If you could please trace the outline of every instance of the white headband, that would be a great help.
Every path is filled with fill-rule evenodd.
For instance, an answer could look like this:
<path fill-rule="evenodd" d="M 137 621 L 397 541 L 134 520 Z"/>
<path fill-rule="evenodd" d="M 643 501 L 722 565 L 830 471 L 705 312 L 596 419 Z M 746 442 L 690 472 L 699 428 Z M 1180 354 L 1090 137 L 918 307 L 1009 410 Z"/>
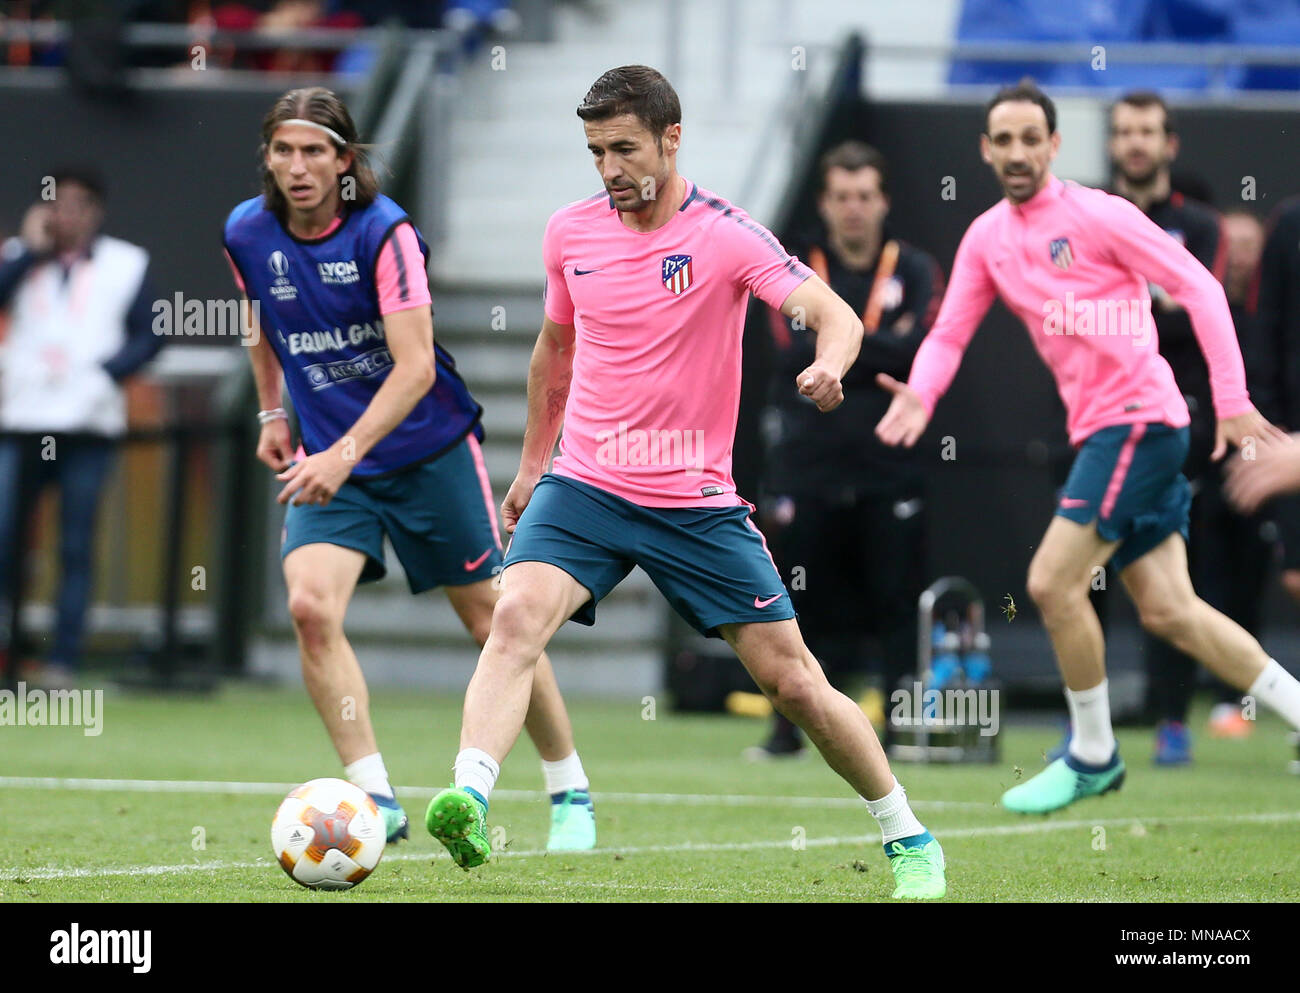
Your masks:
<path fill-rule="evenodd" d="M 301 125 L 319 129 L 332 138 L 335 143 L 341 147 L 346 147 L 348 143 L 344 138 L 331 128 L 313 121 L 297 118 L 281 121 L 279 126 L 288 125 Z"/>

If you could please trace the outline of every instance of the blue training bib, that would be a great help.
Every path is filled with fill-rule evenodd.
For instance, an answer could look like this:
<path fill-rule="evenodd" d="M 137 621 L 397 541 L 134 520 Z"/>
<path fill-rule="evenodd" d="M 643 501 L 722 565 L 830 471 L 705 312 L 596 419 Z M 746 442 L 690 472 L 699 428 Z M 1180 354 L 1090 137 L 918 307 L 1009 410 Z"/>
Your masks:
<path fill-rule="evenodd" d="M 258 196 L 239 204 L 231 213 L 224 228 L 224 245 L 243 278 L 248 298 L 259 302 L 262 327 L 280 360 L 308 454 L 323 451 L 340 439 L 361 416 L 393 365 L 379 309 L 375 270 L 382 245 L 399 223 L 413 223 L 397 203 L 381 194 L 368 208 L 346 212 L 339 227 L 321 239 L 307 241 L 292 236 Z M 367 453 L 352 475 L 371 478 L 438 456 L 472 431 L 481 439 L 481 409 L 456 371 L 452 356 L 435 343 L 436 383 L 405 419 Z M 427 261 L 428 246 L 416 228 L 420 248 Z M 413 279 L 426 279 L 423 271 L 410 274 Z"/>

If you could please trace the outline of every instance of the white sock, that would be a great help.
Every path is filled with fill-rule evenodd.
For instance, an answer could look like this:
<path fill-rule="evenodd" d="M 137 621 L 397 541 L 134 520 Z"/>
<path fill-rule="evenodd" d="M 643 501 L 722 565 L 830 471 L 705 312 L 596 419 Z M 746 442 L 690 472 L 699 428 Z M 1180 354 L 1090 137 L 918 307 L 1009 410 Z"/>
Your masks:
<path fill-rule="evenodd" d="M 1079 761 L 1092 766 L 1104 766 L 1110 762 L 1116 747 L 1110 716 L 1107 679 L 1103 679 L 1098 685 L 1090 689 L 1079 691 L 1064 689 L 1072 726 L 1069 754 Z"/>
<path fill-rule="evenodd" d="M 589 787 L 589 782 L 576 749 L 569 756 L 554 762 L 545 760 L 541 762 L 547 793 L 552 795 L 566 792 L 570 790 L 587 791 Z"/>
<path fill-rule="evenodd" d="M 499 764 L 487 753 L 479 749 L 468 748 L 463 750 L 457 755 L 454 765 L 454 782 L 456 787 L 461 788 L 469 787 L 478 792 L 486 802 L 500 773 Z"/>
<path fill-rule="evenodd" d="M 1249 695 L 1261 701 L 1278 713 L 1294 728 L 1300 729 L 1300 683 L 1274 659 L 1270 658 L 1264 670 L 1248 690 Z"/>
<path fill-rule="evenodd" d="M 345 766 L 345 774 L 348 780 L 368 793 L 373 793 L 391 798 L 395 796 L 389 781 L 388 774 L 380 752 L 375 752 Z"/>
<path fill-rule="evenodd" d="M 895 779 L 893 789 L 885 796 L 879 799 L 865 801 L 869 811 L 878 823 L 882 831 L 882 843 L 887 844 L 892 841 L 924 833 L 926 830 L 913 813 L 907 801 L 905 791 L 899 782 Z"/>

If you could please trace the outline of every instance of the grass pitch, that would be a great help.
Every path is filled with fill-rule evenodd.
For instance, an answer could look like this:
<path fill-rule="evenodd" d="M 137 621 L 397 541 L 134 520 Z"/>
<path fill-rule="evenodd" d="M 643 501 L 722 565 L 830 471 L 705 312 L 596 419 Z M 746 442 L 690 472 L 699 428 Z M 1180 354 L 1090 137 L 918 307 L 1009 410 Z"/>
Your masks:
<path fill-rule="evenodd" d="M 381 748 L 412 823 L 412 842 L 389 847 L 376 872 L 358 888 L 342 893 L 314 893 L 293 884 L 271 857 L 268 825 L 283 793 L 300 781 L 343 774 L 305 693 L 231 685 L 212 698 L 147 697 L 107 693 L 102 735 L 88 738 L 79 727 L 0 727 L 0 902 L 263 901 L 872 901 L 888 899 L 893 880 L 866 808 L 818 758 L 753 765 L 739 756 L 765 730 L 762 722 L 728 717 L 674 715 L 660 699 L 656 720 L 645 720 L 642 701 L 571 703 L 571 713 L 596 804 L 600 848 L 592 853 L 548 855 L 544 850 L 549 818 L 536 753 L 524 737 L 506 762 L 488 820 L 498 850 L 491 864 L 466 874 L 423 829 L 424 806 L 448 780 L 459 729 L 460 699 L 412 692 L 375 694 L 371 705 Z M 1005 727 L 999 766 L 894 766 L 920 817 L 942 842 L 948 861 L 950 901 L 1296 901 L 1300 896 L 1300 780 L 1286 772 L 1292 753 L 1282 723 L 1266 716 L 1248 741 L 1213 741 L 1203 731 L 1205 714 L 1194 717 L 1196 764 L 1163 771 L 1150 765 L 1151 731 L 1119 733 L 1130 774 L 1123 790 L 1045 817 L 1023 818 L 1004 811 L 995 803 L 1004 789 L 1038 770 L 1059 733 L 1051 727 Z"/>

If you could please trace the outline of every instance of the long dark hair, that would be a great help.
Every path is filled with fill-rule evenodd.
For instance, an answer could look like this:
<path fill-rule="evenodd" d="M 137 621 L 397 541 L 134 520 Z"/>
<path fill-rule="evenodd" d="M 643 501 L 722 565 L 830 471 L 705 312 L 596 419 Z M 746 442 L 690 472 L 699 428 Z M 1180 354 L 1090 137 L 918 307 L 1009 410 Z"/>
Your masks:
<path fill-rule="evenodd" d="M 379 193 L 379 185 L 370 164 L 368 153 L 369 146 L 360 143 L 356 127 L 343 101 L 333 92 L 323 87 L 292 89 L 279 98 L 265 116 L 261 126 L 262 141 L 258 154 L 262 174 L 265 205 L 283 222 L 287 221 L 287 202 L 265 162 L 270 140 L 276 129 L 286 121 L 297 118 L 319 124 L 337 133 L 346 143 L 341 147 L 331 140 L 339 154 L 350 150 L 353 154 L 353 163 L 339 178 L 352 177 L 355 184 L 354 195 L 346 198 L 346 206 L 360 208 L 368 207 Z"/>

